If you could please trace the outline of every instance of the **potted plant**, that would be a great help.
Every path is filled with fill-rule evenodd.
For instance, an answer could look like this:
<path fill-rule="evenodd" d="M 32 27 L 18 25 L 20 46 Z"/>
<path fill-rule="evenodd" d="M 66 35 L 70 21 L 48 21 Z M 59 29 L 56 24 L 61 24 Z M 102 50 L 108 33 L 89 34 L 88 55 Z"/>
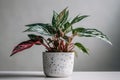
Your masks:
<path fill-rule="evenodd" d="M 71 20 L 68 19 L 69 12 L 70 11 L 66 8 L 59 13 L 58 13 L 54 11 L 53 12 L 52 22 L 50 23 L 37 23 L 25 25 L 29 28 L 23 32 L 34 32 L 39 33 L 39 35 L 35 34 L 28 34 L 28 37 L 31 39 L 22 42 L 16 46 L 13 50 L 11 55 L 9 56 L 12 56 L 17 53 L 26 49 L 28 49 L 35 45 L 41 45 L 45 47 L 46 51 L 44 52 L 43 53 L 43 64 L 44 72 L 46 76 L 57 77 L 65 77 L 71 75 L 73 70 L 74 58 L 75 50 L 73 50 L 75 46 L 79 48 L 83 53 L 88 53 L 87 49 L 79 42 L 74 42 L 73 40 L 75 36 L 82 37 L 94 37 L 99 38 L 104 41 L 109 42 L 107 43 L 111 44 L 107 36 L 100 31 L 96 29 L 87 28 L 79 27 L 74 27 L 73 25 L 78 22 L 79 22 L 89 16 L 87 15 L 78 15 L 74 18 Z M 44 36 L 48 36 L 47 38 L 44 38 Z M 42 34 L 43 36 L 41 36 Z"/>

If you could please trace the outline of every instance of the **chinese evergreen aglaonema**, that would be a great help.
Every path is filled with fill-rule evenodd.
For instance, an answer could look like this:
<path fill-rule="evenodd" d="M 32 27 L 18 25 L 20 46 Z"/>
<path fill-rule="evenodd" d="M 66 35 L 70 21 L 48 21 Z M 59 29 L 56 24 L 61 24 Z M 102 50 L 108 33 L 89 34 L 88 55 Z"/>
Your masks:
<path fill-rule="evenodd" d="M 70 52 L 74 51 L 73 49 L 75 46 L 79 48 L 79 49 L 83 51 L 83 53 L 87 53 L 88 55 L 88 52 L 86 48 L 79 42 L 74 42 L 72 41 L 75 36 L 82 37 L 93 37 L 100 38 L 100 39 L 105 41 L 109 43 L 110 45 L 111 43 L 106 35 L 105 35 L 100 31 L 96 29 L 87 28 L 79 27 L 75 28 L 73 25 L 78 22 L 79 22 L 84 19 L 88 17 L 88 15 L 78 15 L 74 18 L 71 20 L 68 19 L 69 11 L 69 9 L 68 11 L 66 7 L 64 10 L 59 13 L 58 13 L 54 11 L 53 12 L 52 22 L 50 23 L 37 23 L 25 25 L 29 28 L 23 32 L 35 32 L 39 33 L 39 35 L 33 34 L 28 34 L 28 37 L 31 39 L 22 42 L 16 46 L 13 50 L 11 55 L 9 56 L 11 56 L 19 52 L 32 47 L 34 45 L 41 45 L 45 47 L 46 48 L 46 52 Z M 45 35 L 46 36 L 50 36 L 47 39 L 43 37 Z M 69 37 L 68 35 L 69 32 Z M 41 36 L 42 34 L 43 36 Z"/>

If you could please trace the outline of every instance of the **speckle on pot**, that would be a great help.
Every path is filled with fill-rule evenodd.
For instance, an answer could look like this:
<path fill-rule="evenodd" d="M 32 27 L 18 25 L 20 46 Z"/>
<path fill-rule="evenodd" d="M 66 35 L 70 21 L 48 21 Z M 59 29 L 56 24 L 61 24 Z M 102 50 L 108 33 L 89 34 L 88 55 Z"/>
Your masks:
<path fill-rule="evenodd" d="M 73 67 L 74 63 L 73 65 L 74 61 L 74 54 L 72 53 L 47 53 L 43 54 L 43 56 L 44 60 L 43 58 L 44 62 L 43 60 L 44 65 L 43 63 L 44 67 L 43 67 L 46 74 L 46 75 L 50 76 L 50 75 L 54 76 L 52 75 L 57 75 L 57 76 L 61 75 L 65 76 L 66 75 L 70 75 L 71 74 L 73 70 Z"/>

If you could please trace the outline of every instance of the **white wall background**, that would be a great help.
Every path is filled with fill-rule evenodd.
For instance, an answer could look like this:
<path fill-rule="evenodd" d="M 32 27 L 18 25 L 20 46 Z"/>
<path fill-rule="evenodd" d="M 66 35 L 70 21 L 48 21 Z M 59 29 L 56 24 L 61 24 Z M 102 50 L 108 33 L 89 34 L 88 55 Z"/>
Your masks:
<path fill-rule="evenodd" d="M 83 26 L 92 28 L 96 28 L 102 31 L 107 35 L 108 35 L 110 39 L 113 44 L 113 47 L 108 44 L 98 39 L 90 38 L 76 38 L 75 40 L 81 41 L 90 51 L 90 55 L 85 55 L 81 53 L 80 52 L 76 47 L 76 49 L 79 55 L 78 54 L 78 58 L 75 59 L 75 65 L 74 70 L 77 71 L 91 71 L 98 70 L 96 71 L 103 70 L 120 70 L 120 31 L 119 33 L 120 27 L 120 0 L 0 0 L 0 71 L 15 70 L 21 71 L 24 70 L 35 71 L 42 70 L 42 53 L 44 50 L 44 48 L 39 46 L 35 46 L 28 50 L 19 53 L 12 57 L 9 57 L 14 46 L 23 41 L 27 39 L 28 39 L 26 33 L 21 33 L 26 29 L 24 25 L 32 23 L 42 22 L 47 23 L 51 22 L 51 18 L 53 10 L 59 12 L 68 6 L 68 7 L 70 11 L 70 16 L 73 17 L 80 13 L 82 14 L 86 14 L 91 15 L 90 17 L 84 20 L 80 23 L 75 25 L 76 26 Z"/>

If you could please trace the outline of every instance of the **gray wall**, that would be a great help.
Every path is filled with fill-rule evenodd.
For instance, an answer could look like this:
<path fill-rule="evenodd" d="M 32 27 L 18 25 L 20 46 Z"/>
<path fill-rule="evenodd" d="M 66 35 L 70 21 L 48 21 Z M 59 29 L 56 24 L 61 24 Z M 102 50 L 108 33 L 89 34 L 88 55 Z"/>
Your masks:
<path fill-rule="evenodd" d="M 92 28 L 96 28 L 102 31 L 109 36 L 110 39 L 113 44 L 112 46 L 98 39 L 92 38 L 76 38 L 75 40 L 79 41 L 89 48 L 90 55 L 85 55 L 80 52 L 76 47 L 76 49 L 78 53 L 78 58 L 75 59 L 75 65 L 74 70 L 77 71 L 91 71 L 98 70 L 96 71 L 103 70 L 107 71 L 110 70 L 120 70 L 120 40 L 120 31 L 119 33 L 120 27 L 120 0 L 0 0 L 0 71 L 6 70 L 22 70 L 27 70 L 31 71 L 42 70 L 42 56 L 41 54 L 44 50 L 44 48 L 39 46 L 35 46 L 28 50 L 19 53 L 12 57 L 9 57 L 14 46 L 18 44 L 20 42 L 24 40 L 28 39 L 26 33 L 21 33 L 26 29 L 24 25 L 31 23 L 44 22 L 50 22 L 53 10 L 57 11 L 58 12 L 68 6 L 70 11 L 70 14 L 71 18 L 78 14 L 78 13 L 91 15 L 90 17 L 84 20 L 80 23 L 75 25 L 76 26 L 83 26 Z"/>

